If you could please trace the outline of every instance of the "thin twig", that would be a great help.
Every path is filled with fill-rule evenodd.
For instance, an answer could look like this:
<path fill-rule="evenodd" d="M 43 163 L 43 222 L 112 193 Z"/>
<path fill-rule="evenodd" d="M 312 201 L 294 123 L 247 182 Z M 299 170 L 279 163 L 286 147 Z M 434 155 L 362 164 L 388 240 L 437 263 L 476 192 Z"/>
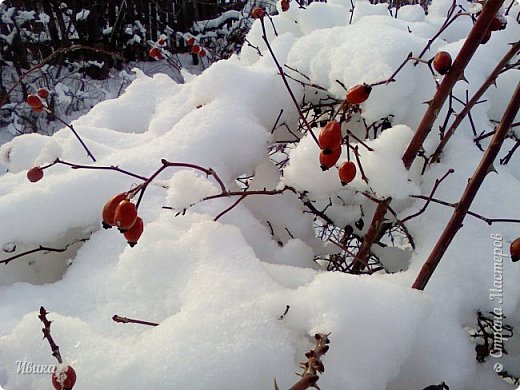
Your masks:
<path fill-rule="evenodd" d="M 489 218 L 468 210 L 467 214 L 472 216 L 485 222 L 489 225 L 491 225 L 494 223 L 520 223 L 520 219 L 506 218 Z M 417 195 L 410 195 L 410 197 L 418 199 L 427 200 L 425 206 L 431 202 L 450 207 L 455 208 L 458 206 L 458 203 L 453 203 L 445 201 L 435 198 L 431 196 Z"/>
<path fill-rule="evenodd" d="M 153 326 L 154 327 L 160 325 L 157 323 L 134 319 L 126 317 L 122 317 L 116 314 L 112 318 L 113 321 L 119 323 L 132 323 L 144 325 Z"/>
<path fill-rule="evenodd" d="M 23 252 L 5 259 L 0 260 L 0 264 L 7 264 L 16 259 L 35 253 L 43 251 L 46 252 L 53 252 L 60 253 L 64 252 L 71 246 L 80 242 L 85 242 L 89 240 L 88 238 L 84 239 L 80 239 L 73 242 L 67 245 L 63 248 L 54 248 L 42 246 L 41 245 L 37 248 Z"/>
<path fill-rule="evenodd" d="M 429 197 L 427 197 L 427 201 L 419 211 L 402 219 L 401 222 L 405 222 L 420 215 L 426 210 L 434 195 L 436 191 L 439 186 L 448 176 L 454 172 L 454 170 L 453 169 L 449 169 L 440 179 L 436 179 L 433 187 L 430 193 Z"/>
<path fill-rule="evenodd" d="M 263 18 L 260 19 L 262 30 L 262 37 L 268 49 L 281 77 L 288 92 L 298 112 L 299 116 L 303 122 L 307 130 L 311 135 L 317 145 L 319 145 L 318 140 L 311 127 L 303 113 L 299 104 L 286 78 L 285 72 L 283 70 L 271 46 L 267 37 L 264 20 Z"/>
<path fill-rule="evenodd" d="M 87 154 L 93 161 L 93 162 L 97 162 L 95 158 L 82 139 L 72 125 L 66 122 L 59 117 L 51 111 L 50 112 L 55 116 L 53 117 L 66 126 L 71 130 L 82 146 L 85 150 Z"/>

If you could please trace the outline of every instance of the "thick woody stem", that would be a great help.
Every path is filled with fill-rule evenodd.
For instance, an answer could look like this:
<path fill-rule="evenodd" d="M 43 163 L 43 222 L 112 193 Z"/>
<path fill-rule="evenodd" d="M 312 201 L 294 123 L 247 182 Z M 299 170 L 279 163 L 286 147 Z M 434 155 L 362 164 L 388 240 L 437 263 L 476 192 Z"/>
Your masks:
<path fill-rule="evenodd" d="M 450 244 L 458 231 L 462 227 L 462 223 L 477 193 L 487 174 L 489 173 L 493 163 L 506 137 L 510 127 L 520 107 L 520 82 L 519 82 L 492 140 L 481 160 L 478 167 L 469 181 L 463 194 L 456 206 L 451 218 L 422 268 L 412 287 L 416 289 L 423 290 Z"/>
<path fill-rule="evenodd" d="M 384 217 L 388 209 L 388 206 L 392 198 L 388 198 L 378 204 L 368 231 L 363 240 L 362 244 L 354 261 L 355 261 L 352 268 L 353 272 L 357 273 L 363 269 L 368 263 L 368 258 L 372 244 L 373 244 L 378 236 L 384 221 Z"/>

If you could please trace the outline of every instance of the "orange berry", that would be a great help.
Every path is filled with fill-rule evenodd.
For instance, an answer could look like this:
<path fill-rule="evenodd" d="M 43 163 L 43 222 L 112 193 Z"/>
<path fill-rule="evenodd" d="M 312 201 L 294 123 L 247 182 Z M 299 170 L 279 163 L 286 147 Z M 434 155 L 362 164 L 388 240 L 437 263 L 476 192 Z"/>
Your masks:
<path fill-rule="evenodd" d="M 137 210 L 136 205 L 127 199 L 124 199 L 116 206 L 114 218 L 115 225 L 123 232 L 129 230 L 133 226 L 137 219 Z"/>
<path fill-rule="evenodd" d="M 116 195 L 106 202 L 103 208 L 102 215 L 102 224 L 105 229 L 107 229 L 115 225 L 115 212 L 116 208 L 121 201 L 127 199 L 128 193 L 121 193 Z"/>
<path fill-rule="evenodd" d="M 341 154 L 341 146 L 332 150 L 330 154 L 325 154 L 324 151 L 321 151 L 319 156 L 320 166 L 323 171 L 325 171 L 334 166 L 339 159 Z"/>
<path fill-rule="evenodd" d="M 372 88 L 369 84 L 358 84 L 347 91 L 346 99 L 348 103 L 353 104 L 360 104 L 367 100 L 371 92 Z"/>
<path fill-rule="evenodd" d="M 443 75 L 448 72 L 451 67 L 452 63 L 452 59 L 449 53 L 448 53 L 444 51 L 439 51 L 435 56 L 433 60 L 433 66 L 436 71 L 440 74 Z"/>
<path fill-rule="evenodd" d="M 319 134 L 318 139 L 319 145 L 322 150 L 324 154 L 328 154 L 332 153 L 332 150 L 340 146 L 342 141 L 342 137 L 340 124 L 334 120 L 332 120 L 325 125 L 321 130 Z"/>
<path fill-rule="evenodd" d="M 137 219 L 133 226 L 128 230 L 124 232 L 124 236 L 130 246 L 131 247 L 135 246 L 143 232 L 144 228 L 144 224 L 142 219 L 138 216 Z"/>
<path fill-rule="evenodd" d="M 27 177 L 30 182 L 36 182 L 42 179 L 44 175 L 44 172 L 42 168 L 38 166 L 36 166 L 27 171 Z"/>
<path fill-rule="evenodd" d="M 353 162 L 349 161 L 344 161 L 339 168 L 339 174 L 340 180 L 342 185 L 345 185 L 349 183 L 355 178 L 356 174 L 356 166 Z"/>

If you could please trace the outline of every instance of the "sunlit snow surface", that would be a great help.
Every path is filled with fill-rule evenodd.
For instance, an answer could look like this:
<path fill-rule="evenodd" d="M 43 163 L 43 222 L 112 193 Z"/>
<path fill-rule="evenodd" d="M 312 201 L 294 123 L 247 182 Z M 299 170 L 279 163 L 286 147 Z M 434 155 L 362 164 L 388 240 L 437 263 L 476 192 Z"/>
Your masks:
<path fill-rule="evenodd" d="M 423 294 L 409 288 L 453 211 L 437 204 L 406 224 L 418 245 L 405 272 L 359 276 L 321 271 L 312 258 L 334 250 L 315 239 L 312 219 L 294 194 L 250 197 L 216 222 L 212 220 L 237 198 L 208 200 L 176 216 L 177 212 L 220 190 L 217 181 L 196 171 L 169 167 L 147 191 L 139 210 L 146 228 L 137 246 L 131 249 L 115 229 L 101 230 L 100 217 L 102 206 L 113 195 L 127 190 L 141 181 L 112 171 L 74 170 L 64 166 L 52 166 L 38 184 L 26 181 L 26 169 L 58 158 L 80 164 L 92 163 L 69 129 L 64 128 L 51 137 L 33 134 L 19 137 L 1 147 L 0 155 L 9 172 L 0 177 L 0 246 L 22 252 L 42 245 L 61 248 L 78 239 L 91 238 L 70 248 L 65 254 L 33 255 L 0 267 L 0 385 L 9 390 L 38 390 L 52 387 L 48 375 L 17 375 L 16 361 L 55 364 L 48 343 L 43 339 L 37 313 L 42 304 L 50 313 L 52 332 L 65 360 L 75 367 L 78 378 L 75 389 L 272 389 L 275 376 L 281 390 L 293 385 L 305 352 L 313 347 L 313 334 L 330 332 L 330 350 L 323 359 L 326 369 L 318 383 L 323 390 L 419 389 L 444 381 L 453 389 L 512 389 L 493 372 L 494 358 L 478 365 L 466 327 L 476 327 L 476 310 L 490 311 L 489 289 L 493 286 L 493 233 L 502 234 L 505 247 L 520 233 L 518 224 L 488 224 L 468 217 Z M 335 169 L 323 173 L 318 164 L 319 149 L 308 135 L 289 153 L 289 163 L 282 178 L 265 152 L 277 135 L 270 132 L 281 110 L 280 121 L 296 128 L 297 113 L 261 37 L 260 23 L 256 21 L 247 39 L 255 47 L 245 46 L 241 54 L 217 63 L 182 85 L 161 74 L 149 78 L 141 73 L 121 97 L 101 103 L 73 124 L 101 165 L 114 165 L 147 177 L 161 166 L 161 158 L 213 168 L 230 190 L 238 190 L 234 180 L 245 173 L 256 173 L 249 189 L 274 189 L 289 185 L 318 201 L 340 197 L 346 206 L 335 203 L 329 210 L 332 217 L 347 224 L 359 219 L 359 204 L 369 212 L 374 206 L 355 191 L 371 190 L 380 197 L 392 196 L 399 216 L 406 217 L 421 208 L 423 201 L 410 201 L 409 194 L 429 194 L 434 182 L 450 168 L 456 169 L 437 190 L 436 198 L 456 203 L 482 154 L 473 143 L 470 123 L 466 119 L 447 147 L 443 161 L 420 176 L 420 163 L 407 173 L 400 159 L 436 87 L 428 68 L 408 64 L 389 86 L 375 88 L 369 100 L 360 107 L 367 123 L 393 114 L 393 127 L 367 143 L 374 151 L 359 150 L 371 188 L 358 177 L 347 187 L 340 186 Z M 303 73 L 340 100 L 345 92 L 336 79 L 349 86 L 386 80 L 410 52 L 418 54 L 441 24 L 451 0 L 434 1 L 427 18 L 419 6 L 403 6 L 397 19 L 387 15 L 386 6 L 357 1 L 351 26 L 348 1 L 311 4 L 305 11 L 294 7 L 273 19 L 277 34 L 266 24 L 269 39 L 278 59 Z M 488 176 L 471 209 L 490 218 L 519 218 L 520 159 L 517 153 L 509 163 Z M 520 32 L 512 17 L 506 30 L 493 33 L 490 42 L 480 48 L 464 74 L 469 83 L 459 82 L 453 92 L 458 96 L 472 95 Z M 518 79 L 518 71 L 510 71 L 484 96 L 488 99 L 471 112 L 480 133 L 492 130 L 490 119 L 498 121 Z M 520 325 L 520 266 L 504 259 L 504 311 L 508 323 Z M 441 48 L 455 56 L 472 24 L 468 18 L 459 18 L 433 46 L 428 58 Z M 511 374 L 520 376 L 520 343 L 517 336 L 500 362 Z M 160 323 L 158 327 L 113 323 L 114 314 Z M 424 146 L 431 153 L 439 137 L 434 130 Z M 303 98 L 304 88 L 291 81 L 297 99 Z M 515 141 L 507 140 L 503 151 L 511 149 Z"/>

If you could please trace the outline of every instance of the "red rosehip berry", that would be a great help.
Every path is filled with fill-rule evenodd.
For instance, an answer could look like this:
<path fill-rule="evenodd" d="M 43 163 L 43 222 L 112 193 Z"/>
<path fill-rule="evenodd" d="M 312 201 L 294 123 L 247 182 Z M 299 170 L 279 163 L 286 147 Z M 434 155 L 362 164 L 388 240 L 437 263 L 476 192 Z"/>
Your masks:
<path fill-rule="evenodd" d="M 281 3 L 280 3 L 282 11 L 285 12 L 289 10 L 290 6 L 290 0 L 281 0 Z"/>
<path fill-rule="evenodd" d="M 520 260 L 520 237 L 518 237 L 511 243 L 510 248 L 510 252 L 511 258 L 513 262 L 516 262 Z"/>
<path fill-rule="evenodd" d="M 251 17 L 253 17 L 255 19 L 262 19 L 265 15 L 265 11 L 263 8 L 259 7 L 255 7 L 251 12 Z"/>
<path fill-rule="evenodd" d="M 358 84 L 347 91 L 346 99 L 348 103 L 353 104 L 360 104 L 367 100 L 371 92 L 372 88 L 369 84 Z"/>
<path fill-rule="evenodd" d="M 200 50 L 200 46 L 198 45 L 193 45 L 191 49 L 191 53 L 194 54 L 198 54 Z"/>
<path fill-rule="evenodd" d="M 202 47 L 199 51 L 199 53 L 198 53 L 201 58 L 205 57 L 206 56 L 206 52 Z"/>
<path fill-rule="evenodd" d="M 130 247 L 134 247 L 137 243 L 144 230 L 144 225 L 143 220 L 139 217 L 137 217 L 137 219 L 133 226 L 128 230 L 124 232 L 124 236 L 130 246 Z"/>
<path fill-rule="evenodd" d="M 40 98 L 45 99 L 49 96 L 49 91 L 45 88 L 40 88 L 39 90 L 38 88 L 37 94 Z"/>
<path fill-rule="evenodd" d="M 166 44 L 166 43 L 165 39 L 161 38 L 157 41 L 157 43 L 158 45 L 163 46 Z"/>
<path fill-rule="evenodd" d="M 349 161 L 345 161 L 340 165 L 339 170 L 339 177 L 342 185 L 345 185 L 351 182 L 355 178 L 356 174 L 356 166 L 353 162 Z"/>
<path fill-rule="evenodd" d="M 36 166 L 27 171 L 27 177 L 30 182 L 36 182 L 42 179 L 44 175 L 44 172 L 42 168 L 38 166 Z"/>
<path fill-rule="evenodd" d="M 194 37 L 190 37 L 187 41 L 187 45 L 189 46 L 193 46 L 195 43 L 195 39 Z"/>
<path fill-rule="evenodd" d="M 490 30 L 493 31 L 502 30 L 506 28 L 507 23 L 504 19 L 497 17 L 495 17 L 492 21 L 492 22 L 490 26 Z"/>
<path fill-rule="evenodd" d="M 127 199 L 128 193 L 121 193 L 116 195 L 106 202 L 103 208 L 102 215 L 102 224 L 105 229 L 110 228 L 115 225 L 115 212 L 116 208 L 121 201 Z"/>
<path fill-rule="evenodd" d="M 444 51 L 439 51 L 435 56 L 433 60 L 433 66 L 436 71 L 440 74 L 443 75 L 449 71 L 451 67 L 452 63 L 452 59 L 449 53 L 448 53 Z"/>
<path fill-rule="evenodd" d="M 149 53 L 149 56 L 155 59 L 160 59 L 162 56 L 160 49 L 156 47 L 154 47 L 150 49 L 148 55 Z"/>
<path fill-rule="evenodd" d="M 75 371 L 71 366 L 67 365 L 58 365 L 55 372 L 53 372 L 51 377 L 53 386 L 57 390 L 71 390 L 76 382 L 76 375 Z"/>
<path fill-rule="evenodd" d="M 330 154 L 326 154 L 322 151 L 321 150 L 319 158 L 320 164 L 320 166 L 323 171 L 325 171 L 329 169 L 334 166 L 339 159 L 341 154 L 341 145 L 340 147 L 333 149 Z"/>
<path fill-rule="evenodd" d="M 114 221 L 116 226 L 123 232 L 129 230 L 133 226 L 137 219 L 137 210 L 136 205 L 127 199 L 123 199 L 116 207 L 114 217 Z"/>
<path fill-rule="evenodd" d="M 32 94 L 28 95 L 26 102 L 34 111 L 43 109 L 43 103 L 41 99 L 38 95 Z"/>
<path fill-rule="evenodd" d="M 321 130 L 318 137 L 319 145 L 322 150 L 324 154 L 331 154 L 333 149 L 335 149 L 341 145 L 342 139 L 341 128 L 339 123 L 333 120 L 326 124 Z"/>
<path fill-rule="evenodd" d="M 481 44 L 486 44 L 489 40 L 491 36 L 492 31 L 490 30 L 492 29 L 487 29 L 485 32 L 483 37 L 481 41 Z"/>

